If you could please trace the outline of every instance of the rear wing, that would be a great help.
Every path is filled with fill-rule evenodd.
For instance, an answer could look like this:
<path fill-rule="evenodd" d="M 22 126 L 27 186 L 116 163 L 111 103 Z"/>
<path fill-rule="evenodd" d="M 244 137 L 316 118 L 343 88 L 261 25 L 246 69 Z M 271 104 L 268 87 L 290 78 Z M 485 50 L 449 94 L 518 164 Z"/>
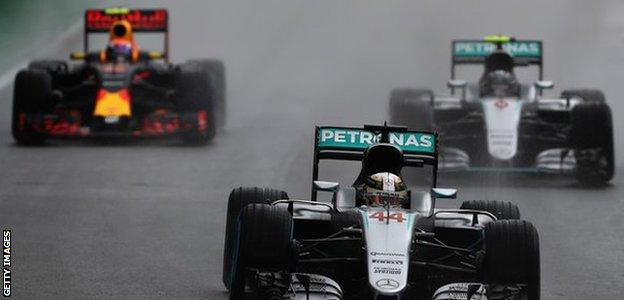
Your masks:
<path fill-rule="evenodd" d="M 427 164 L 433 166 L 433 186 L 436 187 L 438 154 L 439 149 L 438 136 L 437 132 L 417 131 L 408 131 L 406 127 L 400 126 L 385 126 L 366 125 L 362 128 L 325 126 L 315 126 L 315 137 L 313 171 L 313 181 L 318 180 L 319 166 L 319 161 L 329 159 L 340 160 L 361 161 L 364 157 L 365 150 L 372 145 L 378 143 L 389 143 L 399 147 L 403 152 L 405 166 L 412 167 L 422 167 Z M 316 194 L 313 190 L 312 197 L 316 201 Z"/>
<path fill-rule="evenodd" d="M 516 66 L 524 66 L 537 65 L 539 68 L 539 79 L 543 80 L 543 48 L 542 41 L 534 40 L 512 40 L 503 42 L 484 40 L 453 40 L 451 50 L 451 79 L 455 79 L 455 69 L 456 65 L 469 64 L 484 64 L 485 57 L 497 49 L 497 43 L 502 43 L 502 48 L 510 54 L 513 58 Z"/>
<path fill-rule="evenodd" d="M 88 53 L 89 47 L 89 42 L 88 35 L 95 33 L 107 33 L 114 22 L 118 20 L 127 20 L 131 25 L 134 33 L 160 33 L 164 34 L 164 47 L 165 55 L 168 55 L 169 50 L 168 19 L 168 12 L 165 8 L 149 9 L 108 8 L 106 9 L 89 9 L 85 12 L 84 35 L 84 51 Z"/>

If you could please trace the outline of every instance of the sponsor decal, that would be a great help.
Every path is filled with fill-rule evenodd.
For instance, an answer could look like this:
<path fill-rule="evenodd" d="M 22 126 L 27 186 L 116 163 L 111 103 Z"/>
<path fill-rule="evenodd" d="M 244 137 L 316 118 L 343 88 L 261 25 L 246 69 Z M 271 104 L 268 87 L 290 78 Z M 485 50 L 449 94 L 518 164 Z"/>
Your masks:
<path fill-rule="evenodd" d="M 401 260 L 397 260 L 379 259 L 374 259 L 373 258 L 372 263 L 378 264 L 382 264 L 399 265 L 403 265 L 404 262 Z"/>
<path fill-rule="evenodd" d="M 370 219 L 376 219 L 381 222 L 385 221 L 386 220 L 395 221 L 399 223 L 401 223 L 405 220 L 406 220 L 403 213 L 399 212 L 395 213 L 391 213 L 390 215 L 385 214 L 383 211 L 377 211 L 379 212 L 375 212 L 370 215 L 369 216 Z"/>
<path fill-rule="evenodd" d="M 331 148 L 355 150 L 363 150 L 367 148 L 371 145 L 378 142 L 380 136 L 368 131 L 357 129 L 325 128 L 319 129 L 318 148 Z M 404 152 L 421 153 L 435 153 L 435 136 L 429 133 L 411 132 L 391 132 L 389 135 L 389 142 L 401 148 Z"/>
<path fill-rule="evenodd" d="M 463 42 L 458 42 L 454 43 L 453 55 L 457 57 L 484 57 L 496 50 L 496 46 L 494 43 L 475 41 L 467 41 Z M 532 57 L 539 58 L 541 55 L 541 46 L 540 42 L 534 41 L 519 41 L 503 44 L 503 49 L 515 57 Z"/>
<path fill-rule="evenodd" d="M 405 257 L 405 254 L 400 253 L 384 252 L 379 252 L 373 251 L 369 253 L 371 254 L 369 255 L 374 256 L 382 256 L 399 257 Z"/>
<path fill-rule="evenodd" d="M 498 99 L 494 104 L 498 109 L 504 109 L 509 106 L 509 104 L 506 100 L 502 99 Z"/>
<path fill-rule="evenodd" d="M 387 278 L 386 278 L 378 280 L 375 284 L 376 286 L 382 289 L 395 289 L 399 287 L 399 282 L 395 280 Z"/>
<path fill-rule="evenodd" d="M 11 230 L 3 230 L 3 290 L 3 297 L 11 297 L 11 269 L 12 265 L 11 258 Z"/>

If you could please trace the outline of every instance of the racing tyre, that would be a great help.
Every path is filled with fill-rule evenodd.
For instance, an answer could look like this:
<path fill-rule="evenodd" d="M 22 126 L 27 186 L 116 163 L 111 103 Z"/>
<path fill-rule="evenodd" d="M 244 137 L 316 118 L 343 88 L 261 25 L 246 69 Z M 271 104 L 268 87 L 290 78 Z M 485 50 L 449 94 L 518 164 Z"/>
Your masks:
<path fill-rule="evenodd" d="M 288 195 L 284 191 L 266 188 L 252 187 L 239 187 L 231 191 L 228 201 L 224 249 L 222 278 L 224 285 L 228 288 L 230 287 L 231 273 L 231 260 L 233 248 L 236 222 L 239 216 L 241 209 L 250 204 L 268 204 L 281 199 L 288 199 Z"/>
<path fill-rule="evenodd" d="M 485 254 L 482 273 L 484 282 L 488 284 L 498 284 L 502 285 L 511 284 L 525 284 L 527 285 L 525 290 L 529 300 L 540 300 L 540 261 L 539 238 L 537 231 L 533 225 L 529 222 L 524 220 L 499 220 L 486 224 L 485 229 Z"/>
<path fill-rule="evenodd" d="M 213 139 L 216 133 L 216 122 L 214 114 L 214 107 L 213 88 L 208 74 L 204 72 L 192 70 L 182 70 L 178 76 L 176 84 L 176 101 L 178 110 L 182 113 L 193 113 L 197 114 L 197 126 L 191 129 L 183 134 L 183 139 L 186 144 L 193 145 L 202 145 L 207 143 Z"/>
<path fill-rule="evenodd" d="M 568 98 L 577 97 L 581 98 L 585 102 L 595 102 L 606 103 L 605 96 L 603 92 L 599 90 L 593 89 L 574 89 L 570 90 L 564 90 L 561 95 L 562 98 Z"/>
<path fill-rule="evenodd" d="M 232 273 L 230 291 L 230 299 L 243 299 L 245 295 L 246 268 L 256 268 L 268 271 L 289 271 L 292 264 L 292 260 L 294 256 L 292 239 L 293 225 L 292 217 L 286 208 L 274 206 L 267 204 L 251 204 L 246 206 L 241 210 L 238 220 L 234 249 L 232 256 Z"/>
<path fill-rule="evenodd" d="M 68 66 L 66 62 L 61 60 L 33 60 L 28 65 L 28 70 L 43 70 L 47 71 L 51 73 L 59 73 L 68 71 Z"/>
<path fill-rule="evenodd" d="M 187 64 L 192 68 L 198 68 L 198 69 L 208 73 L 214 85 L 215 112 L 215 116 L 217 120 L 217 124 L 219 128 L 225 127 L 226 119 L 226 85 L 226 76 L 224 63 L 220 60 L 214 59 L 195 59 L 187 61 Z"/>
<path fill-rule="evenodd" d="M 465 201 L 461 204 L 460 209 L 464 209 L 484 211 L 491 213 L 496 216 L 498 220 L 515 220 L 520 219 L 520 212 L 518 206 L 510 202 L 505 201 L 493 200 L 468 200 L 470 201 Z"/>
<path fill-rule="evenodd" d="M 36 132 L 29 128 L 24 127 L 24 123 L 25 114 L 33 114 L 50 112 L 53 108 L 52 97 L 52 88 L 51 77 L 46 71 L 34 69 L 35 70 L 22 70 L 16 76 L 14 87 L 13 105 L 12 112 L 12 134 L 18 145 L 38 145 L 45 142 L 45 137 L 43 134 Z"/>
<path fill-rule="evenodd" d="M 587 101 L 578 104 L 572 108 L 571 115 L 571 120 L 570 143 L 574 151 L 577 164 L 576 172 L 576 179 L 583 183 L 594 185 L 604 184 L 612 179 L 614 175 L 614 154 L 613 131 L 612 116 L 610 108 L 605 102 L 599 101 Z"/>
<path fill-rule="evenodd" d="M 395 89 L 391 91 L 389 103 L 390 120 L 391 124 L 408 126 L 410 129 L 431 131 L 434 127 L 433 122 L 433 103 L 434 95 L 431 90 L 421 89 Z"/>

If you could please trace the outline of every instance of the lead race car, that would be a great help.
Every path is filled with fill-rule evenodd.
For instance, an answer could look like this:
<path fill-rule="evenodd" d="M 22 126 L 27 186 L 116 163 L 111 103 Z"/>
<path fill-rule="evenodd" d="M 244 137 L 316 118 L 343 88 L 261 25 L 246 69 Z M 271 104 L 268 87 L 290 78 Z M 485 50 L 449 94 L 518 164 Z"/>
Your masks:
<path fill-rule="evenodd" d="M 225 123 L 225 70 L 222 62 L 214 59 L 194 59 L 179 65 L 169 63 L 168 13 L 166 9 L 142 9 L 111 8 L 87 10 L 85 14 L 84 41 L 84 52 L 72 52 L 71 58 L 82 62 L 70 65 L 62 60 L 34 60 L 16 75 L 13 100 L 12 133 L 17 143 L 24 145 L 40 144 L 49 138 L 85 137 L 138 137 L 181 136 L 185 142 L 193 144 L 204 144 L 213 138 L 217 129 Z M 139 48 L 135 35 L 150 36 L 153 42 L 157 36 L 163 37 L 163 51 L 145 51 Z M 105 50 L 90 50 L 91 41 L 108 33 Z"/>
<path fill-rule="evenodd" d="M 228 202 L 223 265 L 223 282 L 230 291 L 230 299 L 432 299 L 540 299 L 540 271 L 538 234 L 531 222 L 520 220 L 519 208 L 512 203 L 500 201 L 464 201 L 459 209 L 436 209 L 438 199 L 455 198 L 457 190 L 436 187 L 438 152 L 438 134 L 430 132 L 409 131 L 404 127 L 383 125 L 358 128 L 316 127 L 315 135 L 312 200 L 290 199 L 285 191 L 266 188 L 236 188 L 231 192 Z M 337 183 L 318 180 L 320 160 L 339 160 L 362 161 L 361 171 L 352 185 L 342 186 Z M 407 189 L 403 180 L 402 170 L 406 166 L 426 173 L 431 186 Z M 331 193 L 331 201 L 318 201 L 317 192 Z"/>
<path fill-rule="evenodd" d="M 451 96 L 438 96 L 428 89 L 397 88 L 391 92 L 389 108 L 391 122 L 416 128 L 437 129 L 444 138 L 442 146 L 440 169 L 446 171 L 509 171 L 572 174 L 581 182 L 592 184 L 604 184 L 614 176 L 614 157 L 613 134 L 611 111 L 601 91 L 592 89 L 575 89 L 563 91 L 559 97 L 547 97 L 542 94 L 544 90 L 553 88 L 553 82 L 543 80 L 543 65 L 542 42 L 533 40 L 518 40 L 505 36 L 489 36 L 482 40 L 455 40 L 452 44 L 451 79 L 448 83 L 451 92 Z M 456 65 L 484 65 L 483 74 L 476 85 L 456 79 Z M 533 85 L 521 84 L 514 71 L 517 67 L 538 66 L 538 79 Z"/>

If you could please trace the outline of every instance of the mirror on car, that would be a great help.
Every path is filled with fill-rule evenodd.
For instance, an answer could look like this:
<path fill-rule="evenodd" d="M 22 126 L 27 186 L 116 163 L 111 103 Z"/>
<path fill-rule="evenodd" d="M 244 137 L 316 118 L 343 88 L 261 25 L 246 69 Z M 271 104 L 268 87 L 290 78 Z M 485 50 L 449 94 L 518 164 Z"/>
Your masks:
<path fill-rule="evenodd" d="M 432 188 L 432 193 L 435 198 L 446 199 L 455 199 L 457 195 L 457 189 L 451 188 Z"/>
<path fill-rule="evenodd" d="M 339 183 L 335 182 L 321 181 L 314 181 L 313 184 L 314 190 L 318 191 L 335 192 L 339 189 Z"/>
<path fill-rule="evenodd" d="M 464 88 L 467 86 L 467 82 L 466 80 L 456 79 L 451 79 L 447 82 L 447 86 L 450 88 Z"/>
<path fill-rule="evenodd" d="M 70 53 L 70 59 L 75 60 L 84 60 L 86 56 L 85 52 L 79 51 L 75 51 Z"/>
<path fill-rule="evenodd" d="M 547 81 L 541 80 L 535 82 L 535 87 L 540 90 L 548 89 L 552 89 L 554 86 L 554 82 L 552 81 Z"/>
<path fill-rule="evenodd" d="M 165 58 L 165 54 L 164 52 L 156 51 L 150 51 L 148 54 L 151 60 L 152 59 L 163 59 Z"/>

